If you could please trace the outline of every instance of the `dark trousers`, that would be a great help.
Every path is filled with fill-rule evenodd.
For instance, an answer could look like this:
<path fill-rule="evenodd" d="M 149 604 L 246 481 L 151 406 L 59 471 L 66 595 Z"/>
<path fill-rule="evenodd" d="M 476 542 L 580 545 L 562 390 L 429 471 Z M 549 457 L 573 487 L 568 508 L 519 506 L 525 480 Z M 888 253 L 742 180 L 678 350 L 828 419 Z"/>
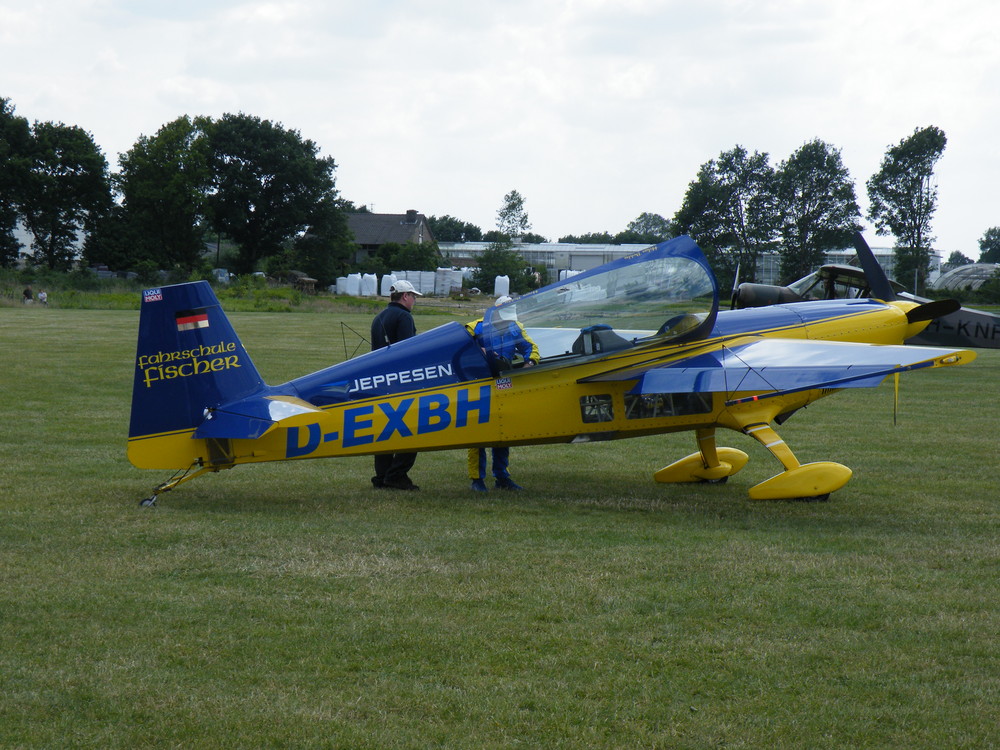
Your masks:
<path fill-rule="evenodd" d="M 487 448 L 470 448 L 468 452 L 468 467 L 470 479 L 485 479 L 487 464 Z M 510 451 L 509 447 L 493 447 L 492 452 L 492 472 L 494 477 L 498 479 L 506 479 L 510 477 L 509 470 L 509 457 Z"/>
<path fill-rule="evenodd" d="M 414 466 L 417 455 L 416 453 L 396 453 L 394 454 L 381 454 L 374 456 L 375 477 L 372 482 L 376 484 L 393 483 L 408 480 L 407 472 Z"/>

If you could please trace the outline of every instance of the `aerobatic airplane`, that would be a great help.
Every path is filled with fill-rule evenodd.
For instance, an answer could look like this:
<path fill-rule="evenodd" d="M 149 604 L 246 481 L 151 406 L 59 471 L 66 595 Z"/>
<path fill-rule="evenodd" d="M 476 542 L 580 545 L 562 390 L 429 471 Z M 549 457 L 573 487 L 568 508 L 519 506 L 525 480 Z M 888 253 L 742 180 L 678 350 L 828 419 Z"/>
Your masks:
<path fill-rule="evenodd" d="M 485 312 L 481 339 L 456 321 L 275 387 L 264 383 L 206 281 L 147 289 L 142 296 L 127 457 L 136 467 L 177 471 L 140 504 L 153 506 L 159 494 L 201 474 L 257 462 L 490 446 L 598 441 L 688 430 L 695 433 L 697 451 L 654 473 L 656 482 L 722 482 L 742 469 L 749 457 L 742 450 L 716 445 L 719 427 L 744 434 L 760 442 L 781 463 L 781 473 L 748 489 L 751 499 L 825 498 L 850 480 L 851 469 L 834 462 L 801 463 L 775 430 L 797 410 L 842 388 L 873 387 L 894 373 L 968 363 L 976 357 L 969 351 L 900 345 L 952 307 L 895 300 L 839 299 L 720 311 L 718 287 L 703 253 L 689 237 L 679 237 L 543 288 Z M 513 318 L 518 320 L 539 347 L 541 361 L 525 369 L 490 356 L 491 344 Z"/>

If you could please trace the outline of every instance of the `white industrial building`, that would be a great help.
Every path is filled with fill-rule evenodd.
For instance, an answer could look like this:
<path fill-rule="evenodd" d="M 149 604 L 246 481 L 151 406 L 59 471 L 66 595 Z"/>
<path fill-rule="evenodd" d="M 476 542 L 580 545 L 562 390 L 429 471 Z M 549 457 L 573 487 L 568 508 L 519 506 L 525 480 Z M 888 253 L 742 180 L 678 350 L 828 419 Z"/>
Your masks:
<path fill-rule="evenodd" d="M 562 271 L 586 271 L 615 259 L 628 256 L 649 246 L 644 244 L 611 245 L 607 244 L 544 243 L 531 244 L 518 244 L 514 247 L 525 259 L 528 266 L 548 269 L 549 279 L 557 279 Z M 472 242 L 458 243 L 440 242 L 438 246 L 445 259 L 455 266 L 476 266 L 478 257 L 492 244 L 488 242 Z M 776 284 L 779 280 L 780 256 L 776 253 L 766 253 L 759 259 L 756 277 L 757 283 Z M 893 249 L 889 247 L 872 247 L 873 252 L 889 277 L 893 279 Z M 827 252 L 827 262 L 849 264 L 857 254 L 853 248 Z M 942 259 L 938 252 L 932 251 L 930 280 L 935 279 L 940 273 Z M 905 285 L 906 280 L 897 280 Z"/>

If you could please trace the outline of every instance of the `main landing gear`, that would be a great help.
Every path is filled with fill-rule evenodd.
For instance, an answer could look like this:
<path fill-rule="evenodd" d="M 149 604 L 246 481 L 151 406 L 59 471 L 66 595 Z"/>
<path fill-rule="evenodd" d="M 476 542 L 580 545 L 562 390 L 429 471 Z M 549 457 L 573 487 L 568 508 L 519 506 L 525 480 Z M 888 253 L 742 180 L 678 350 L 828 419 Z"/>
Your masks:
<path fill-rule="evenodd" d="M 749 498 L 759 500 L 796 499 L 822 501 L 828 499 L 830 494 L 844 486 L 853 474 L 850 468 L 833 462 L 800 463 L 785 443 L 766 422 L 754 422 L 742 426 L 743 432 L 757 440 L 779 460 L 784 468 L 783 472 L 750 488 Z M 696 434 L 700 450 L 656 472 L 653 478 L 658 482 L 723 482 L 743 468 L 748 460 L 747 454 L 739 450 L 725 447 L 717 447 L 714 428 L 698 429 Z"/>

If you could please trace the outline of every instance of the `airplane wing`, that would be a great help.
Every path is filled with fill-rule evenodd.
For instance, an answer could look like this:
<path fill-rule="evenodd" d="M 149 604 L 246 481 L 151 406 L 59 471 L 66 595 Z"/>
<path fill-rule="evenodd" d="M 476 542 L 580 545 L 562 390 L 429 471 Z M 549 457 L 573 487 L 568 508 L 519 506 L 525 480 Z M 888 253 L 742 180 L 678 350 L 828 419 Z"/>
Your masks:
<path fill-rule="evenodd" d="M 733 345 L 707 351 L 703 350 L 664 365 L 652 360 L 647 366 L 615 370 L 584 378 L 582 382 L 637 380 L 633 393 L 699 393 L 710 392 L 767 394 L 758 398 L 820 388 L 875 387 L 890 374 L 925 368 L 945 366 L 972 361 L 976 356 L 972 351 L 908 346 L 893 346 L 839 342 L 752 337 L 741 339 Z"/>
<path fill-rule="evenodd" d="M 303 400 L 287 396 L 273 396 L 269 397 L 255 396 L 210 410 L 205 419 L 197 428 L 192 437 L 196 439 L 208 438 L 223 439 L 256 439 L 279 426 L 286 427 L 296 426 L 313 420 L 321 411 Z"/>

